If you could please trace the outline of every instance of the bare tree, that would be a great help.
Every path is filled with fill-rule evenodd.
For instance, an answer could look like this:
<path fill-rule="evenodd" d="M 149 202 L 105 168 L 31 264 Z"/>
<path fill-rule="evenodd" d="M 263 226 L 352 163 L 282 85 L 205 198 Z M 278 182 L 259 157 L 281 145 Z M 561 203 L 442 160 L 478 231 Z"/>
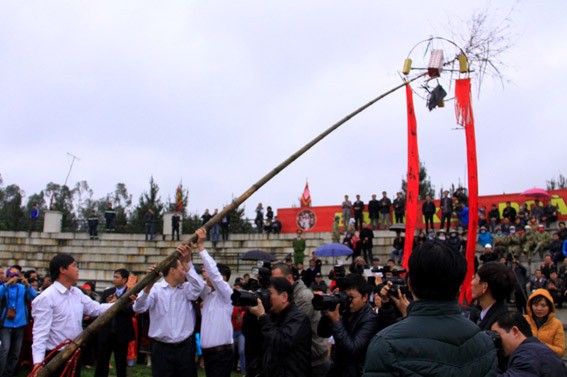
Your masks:
<path fill-rule="evenodd" d="M 481 85 L 485 76 L 498 79 L 503 86 L 509 81 L 505 78 L 504 70 L 507 66 L 504 57 L 506 53 L 513 47 L 518 36 L 513 30 L 512 14 L 516 11 L 516 3 L 501 20 L 495 20 L 491 16 L 495 12 L 491 12 L 490 5 L 481 10 L 476 10 L 468 21 L 457 20 L 458 23 L 449 21 L 447 29 L 452 39 L 462 48 L 468 59 L 471 76 L 475 77 L 478 84 L 478 96 L 480 92 Z M 466 25 L 465 29 L 462 25 Z"/>

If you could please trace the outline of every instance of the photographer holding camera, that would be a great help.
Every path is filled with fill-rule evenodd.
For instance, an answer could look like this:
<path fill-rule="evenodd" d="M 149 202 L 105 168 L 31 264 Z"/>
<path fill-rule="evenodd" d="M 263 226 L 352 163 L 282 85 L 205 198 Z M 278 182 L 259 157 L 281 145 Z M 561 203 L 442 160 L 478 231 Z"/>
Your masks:
<path fill-rule="evenodd" d="M 325 338 L 333 336 L 335 344 L 328 376 L 362 376 L 363 369 L 366 352 L 369 342 L 378 330 L 379 323 L 377 318 L 372 311 L 368 302 L 371 291 L 369 284 L 360 274 L 349 274 L 339 282 L 341 292 L 333 310 L 327 307 L 318 325 L 318 335 Z"/>
<path fill-rule="evenodd" d="M 311 377 L 326 376 L 328 369 L 328 349 L 327 340 L 317 335 L 317 328 L 321 315 L 320 311 L 315 310 L 312 303 L 314 295 L 312 291 L 300 280 L 294 281 L 293 273 L 287 265 L 280 263 L 273 266 L 272 271 L 272 277 L 283 277 L 293 286 L 293 303 L 306 314 L 309 318 L 311 326 Z"/>
<path fill-rule="evenodd" d="M 567 370 L 564 363 L 553 351 L 553 350 L 533 336 L 532 331 L 528 322 L 521 313 L 509 311 L 503 313 L 499 316 L 491 327 L 494 332 L 498 334 L 501 344 L 501 348 L 504 356 L 509 358 L 506 369 L 503 373 L 497 375 L 502 377 L 523 376 L 535 376 L 558 377 L 567 375 Z"/>
<path fill-rule="evenodd" d="M 407 308 L 407 318 L 380 331 L 370 342 L 364 367 L 364 376 L 407 375 L 432 376 L 456 376 L 483 377 L 495 374 L 497 363 L 496 350 L 489 335 L 480 331 L 476 325 L 462 315 L 460 306 L 457 301 L 457 294 L 467 272 L 467 263 L 462 254 L 452 249 L 444 242 L 427 242 L 413 251 L 409 259 L 407 283 L 414 300 Z"/>
<path fill-rule="evenodd" d="M 5 302 L 5 306 L 0 314 L 2 321 L 0 332 L 0 375 L 13 375 L 21 350 L 24 334 L 24 329 L 28 321 L 28 314 L 26 306 L 26 302 L 30 302 L 37 296 L 37 292 L 30 285 L 23 275 L 18 267 L 14 266 L 7 269 L 7 275 L 8 279 L 4 284 L 0 284 L 0 298 Z"/>
<path fill-rule="evenodd" d="M 231 295 L 232 305 L 242 307 L 249 307 L 257 305 L 258 298 L 262 301 L 263 306 L 268 312 L 270 309 L 270 293 L 269 289 L 271 273 L 271 263 L 264 261 L 258 261 L 258 268 L 253 268 L 254 274 L 257 278 L 248 280 L 256 283 L 248 284 L 246 289 L 242 290 L 235 289 Z M 245 338 L 245 354 L 246 374 L 250 376 L 257 376 L 262 374 L 262 363 L 264 350 L 262 346 L 262 336 L 259 322 L 256 316 L 247 310 L 243 316 L 242 333 Z"/>
<path fill-rule="evenodd" d="M 293 287 L 285 277 L 271 277 L 270 282 L 270 303 L 269 316 L 265 310 L 261 299 L 257 297 L 257 305 L 248 307 L 249 312 L 257 317 L 262 336 L 261 346 L 264 350 L 262 358 L 262 372 L 258 375 L 276 377 L 289 375 L 298 377 L 311 376 L 311 329 L 309 319 L 306 314 L 293 304 Z"/>

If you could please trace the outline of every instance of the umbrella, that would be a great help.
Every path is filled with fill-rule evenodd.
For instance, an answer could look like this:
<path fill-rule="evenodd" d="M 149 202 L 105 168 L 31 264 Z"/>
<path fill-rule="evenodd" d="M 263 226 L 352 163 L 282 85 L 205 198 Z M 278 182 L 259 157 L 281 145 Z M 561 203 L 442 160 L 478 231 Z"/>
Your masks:
<path fill-rule="evenodd" d="M 525 196 L 537 199 L 548 199 L 550 198 L 550 194 L 545 190 L 540 188 L 533 188 L 523 191 L 521 194 Z"/>
<path fill-rule="evenodd" d="M 268 261 L 272 261 L 276 259 L 276 258 L 273 254 L 260 250 L 250 250 L 242 255 L 240 258 L 242 260 L 250 260 L 255 261 L 259 260 Z"/>
<path fill-rule="evenodd" d="M 398 223 L 391 225 L 389 228 L 390 231 L 405 231 L 405 224 L 403 223 Z"/>
<path fill-rule="evenodd" d="M 354 251 L 344 244 L 336 243 L 331 243 L 329 244 L 325 244 L 320 246 L 315 250 L 314 255 L 321 257 L 331 257 L 344 256 L 351 255 Z"/>

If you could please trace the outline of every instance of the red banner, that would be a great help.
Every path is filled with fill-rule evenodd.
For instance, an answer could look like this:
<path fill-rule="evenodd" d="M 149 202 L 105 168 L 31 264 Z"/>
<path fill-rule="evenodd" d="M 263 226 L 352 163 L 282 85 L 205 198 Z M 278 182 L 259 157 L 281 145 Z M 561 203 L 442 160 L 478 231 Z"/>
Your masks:
<path fill-rule="evenodd" d="M 456 101 L 455 106 L 457 118 L 457 123 L 465 128 L 467 152 L 468 183 L 469 199 L 469 214 L 468 235 L 475 234 L 478 224 L 478 185 L 476 145 L 474 125 L 474 118 L 470 95 L 471 88 L 470 78 L 456 80 L 455 95 Z M 476 237 L 468 237 L 466 246 L 467 272 L 461 291 L 460 300 L 462 303 L 465 299 L 469 304 L 472 298 L 471 283 L 474 273 L 474 262 L 476 242 Z"/>
<path fill-rule="evenodd" d="M 410 255 L 413 249 L 414 236 L 417 217 L 417 204 L 419 192 L 419 158 L 417 136 L 417 124 L 414 110 L 412 90 L 408 82 L 406 85 L 407 115 L 408 129 L 407 127 L 408 141 L 407 181 L 406 202 L 406 232 L 402 265 L 405 268 L 407 268 Z"/>
<path fill-rule="evenodd" d="M 342 212 L 340 204 L 330 206 L 318 206 L 306 208 L 281 208 L 277 210 L 278 219 L 282 222 L 282 233 L 295 233 L 298 228 L 302 228 L 306 232 L 331 232 L 335 216 L 339 216 L 342 220 Z M 529 209 L 534 202 L 534 199 L 524 196 L 519 193 L 498 195 L 480 196 L 477 203 L 479 207 L 486 207 L 490 210 L 492 203 L 496 205 L 501 214 L 505 207 L 508 200 L 514 209 L 519 210 L 519 204 L 525 204 Z M 552 204 L 556 207 L 558 212 L 559 221 L 567 221 L 567 189 L 549 191 Z M 420 230 L 425 228 L 421 210 L 423 201 L 418 201 L 417 208 L 416 230 Z M 438 230 L 441 220 L 441 210 L 439 207 L 439 200 L 433 200 L 437 210 L 434 216 L 434 227 Z M 368 223 L 371 222 L 365 205 L 364 218 L 363 222 Z M 451 228 L 456 226 L 456 216 L 454 214 L 451 224 Z"/>

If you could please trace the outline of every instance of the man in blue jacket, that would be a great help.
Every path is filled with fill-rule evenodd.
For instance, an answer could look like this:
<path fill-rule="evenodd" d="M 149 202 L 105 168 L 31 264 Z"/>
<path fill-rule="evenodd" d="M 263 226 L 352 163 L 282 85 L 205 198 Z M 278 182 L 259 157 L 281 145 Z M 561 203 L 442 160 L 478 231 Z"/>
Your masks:
<path fill-rule="evenodd" d="M 26 302 L 31 302 L 37 295 L 37 293 L 24 277 L 18 267 L 14 266 L 8 269 L 7 274 L 8 279 L 5 283 L 0 285 L 0 294 L 3 304 L 3 309 L 0 314 L 3 322 L 3 326 L 0 330 L 0 376 L 13 376 L 18 360 L 23 341 L 24 329 L 28 321 L 28 316 Z"/>

